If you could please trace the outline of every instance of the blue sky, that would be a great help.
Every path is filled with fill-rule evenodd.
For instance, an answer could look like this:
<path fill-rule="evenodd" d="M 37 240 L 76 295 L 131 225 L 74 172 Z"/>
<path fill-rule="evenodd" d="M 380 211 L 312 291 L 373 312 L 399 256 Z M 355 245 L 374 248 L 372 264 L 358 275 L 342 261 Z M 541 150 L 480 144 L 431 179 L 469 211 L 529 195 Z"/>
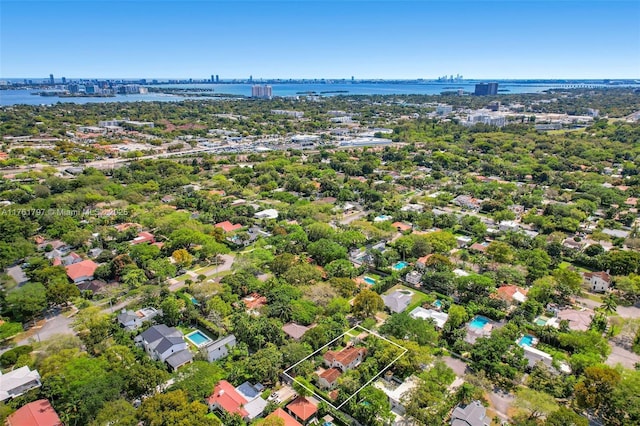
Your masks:
<path fill-rule="evenodd" d="M 0 78 L 62 76 L 69 78 L 86 77 L 208 78 L 213 73 L 222 78 L 351 78 L 432 78 L 447 74 L 462 74 L 466 78 L 640 78 L 640 1 L 567 1 L 563 0 L 443 1 L 259 1 L 62 1 L 0 0 Z"/>

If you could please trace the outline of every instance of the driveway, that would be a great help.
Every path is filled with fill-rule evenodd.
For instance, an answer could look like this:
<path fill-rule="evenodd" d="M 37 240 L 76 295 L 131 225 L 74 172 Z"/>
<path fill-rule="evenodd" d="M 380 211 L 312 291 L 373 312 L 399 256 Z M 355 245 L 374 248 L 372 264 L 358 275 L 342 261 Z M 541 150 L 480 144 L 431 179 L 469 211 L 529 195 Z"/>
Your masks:
<path fill-rule="evenodd" d="M 640 318 L 640 308 L 633 306 L 618 306 L 616 312 L 621 318 Z M 576 298 L 576 301 L 583 305 L 592 309 L 594 309 L 601 306 L 602 304 L 593 300 L 585 298 Z"/>
<path fill-rule="evenodd" d="M 73 318 L 68 318 L 63 314 L 59 314 L 46 319 L 44 324 L 39 324 L 30 330 L 31 332 L 29 337 L 16 342 L 19 345 L 25 345 L 31 342 L 48 340 L 58 335 L 75 335 L 75 332 L 72 328 Z"/>
<path fill-rule="evenodd" d="M 467 368 L 467 364 L 463 361 L 459 359 L 449 356 L 443 356 L 442 361 L 454 371 L 457 377 L 462 378 L 466 374 Z"/>
<path fill-rule="evenodd" d="M 356 220 L 358 220 L 366 216 L 369 212 L 370 211 L 362 211 L 345 217 L 338 222 L 341 224 L 346 225 Z"/>
<path fill-rule="evenodd" d="M 607 359 L 606 364 L 613 367 L 619 363 L 620 364 L 629 369 L 634 369 L 636 363 L 640 363 L 640 356 L 614 343 L 610 343 L 611 349 L 612 349 L 611 353 Z"/>

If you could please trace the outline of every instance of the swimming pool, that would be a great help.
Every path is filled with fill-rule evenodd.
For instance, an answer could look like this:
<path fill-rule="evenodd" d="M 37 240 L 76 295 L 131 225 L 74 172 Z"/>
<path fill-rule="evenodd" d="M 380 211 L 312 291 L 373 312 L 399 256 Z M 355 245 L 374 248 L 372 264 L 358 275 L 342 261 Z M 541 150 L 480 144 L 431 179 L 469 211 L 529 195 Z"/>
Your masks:
<path fill-rule="evenodd" d="M 539 326 L 545 326 L 549 320 L 549 318 L 542 316 L 540 316 L 534 320 L 535 324 Z"/>
<path fill-rule="evenodd" d="M 370 277 L 366 276 L 362 278 L 366 283 L 370 285 L 374 285 L 376 282 L 376 280 Z"/>
<path fill-rule="evenodd" d="M 392 266 L 393 269 L 397 271 L 399 271 L 403 269 L 408 266 L 408 263 L 404 261 L 400 261 L 398 262 Z"/>
<path fill-rule="evenodd" d="M 471 328 L 478 329 L 483 329 L 485 325 L 489 323 L 491 321 L 487 318 L 482 316 L 476 316 L 471 322 L 469 325 Z"/>
<path fill-rule="evenodd" d="M 210 342 L 212 342 L 212 339 L 207 336 L 202 332 L 200 330 L 196 330 L 186 335 L 185 338 L 187 339 L 197 347 L 201 347 Z"/>
<path fill-rule="evenodd" d="M 534 338 L 533 336 L 526 334 L 528 335 L 524 335 L 519 341 L 518 344 L 521 346 L 533 346 L 533 342 Z"/>
<path fill-rule="evenodd" d="M 433 304 L 433 306 L 437 308 L 441 308 L 442 307 L 442 303 L 438 298 Z"/>

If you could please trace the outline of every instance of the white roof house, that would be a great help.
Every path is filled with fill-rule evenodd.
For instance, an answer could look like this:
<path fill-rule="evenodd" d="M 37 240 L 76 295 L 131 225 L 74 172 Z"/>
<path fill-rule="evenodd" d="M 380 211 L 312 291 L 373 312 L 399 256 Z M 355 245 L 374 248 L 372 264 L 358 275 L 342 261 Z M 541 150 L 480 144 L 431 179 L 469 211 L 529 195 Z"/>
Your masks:
<path fill-rule="evenodd" d="M 2 401 L 19 396 L 30 390 L 41 386 L 40 376 L 37 370 L 30 370 L 28 366 L 24 366 L 4 374 L 0 373 L 0 401 Z"/>
<path fill-rule="evenodd" d="M 425 320 L 430 319 L 434 320 L 435 323 L 438 328 L 443 328 L 445 323 L 448 319 L 448 314 L 429 309 L 425 309 L 421 307 L 417 307 L 411 311 L 409 315 L 415 319 L 420 319 Z"/>
<path fill-rule="evenodd" d="M 533 368 L 537 362 L 542 362 L 549 367 L 553 366 L 552 365 L 552 359 L 551 355 L 547 353 L 535 348 L 528 345 L 523 345 L 522 347 L 524 351 L 524 358 L 527 359 L 529 368 Z"/>
<path fill-rule="evenodd" d="M 419 379 L 414 376 L 409 376 L 401 385 L 394 386 L 385 380 L 381 379 L 376 381 L 374 384 L 375 387 L 383 391 L 388 397 L 392 410 L 402 414 L 406 411 L 402 404 L 404 398 L 403 397 L 409 393 L 419 385 Z"/>
<path fill-rule="evenodd" d="M 279 212 L 275 209 L 268 209 L 254 213 L 254 217 L 260 219 L 274 219 L 278 218 Z"/>

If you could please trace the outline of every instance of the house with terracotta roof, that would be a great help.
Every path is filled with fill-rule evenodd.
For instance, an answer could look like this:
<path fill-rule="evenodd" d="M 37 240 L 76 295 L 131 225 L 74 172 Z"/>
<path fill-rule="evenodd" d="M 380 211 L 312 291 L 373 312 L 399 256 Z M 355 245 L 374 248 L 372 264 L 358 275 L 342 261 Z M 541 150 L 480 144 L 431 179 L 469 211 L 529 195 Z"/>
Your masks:
<path fill-rule="evenodd" d="M 400 232 L 404 232 L 409 231 L 412 229 L 412 225 L 397 221 L 392 224 L 392 226 L 398 230 Z"/>
<path fill-rule="evenodd" d="M 26 404 L 7 417 L 5 425 L 8 426 L 64 426 L 58 415 L 47 399 L 41 399 L 36 401 Z"/>
<path fill-rule="evenodd" d="M 248 422 L 262 415 L 266 407 L 267 403 L 260 395 L 260 390 L 247 382 L 235 388 L 225 380 L 221 380 L 216 385 L 211 395 L 208 400 L 210 410 L 216 410 L 227 413 L 240 415 L 244 420 Z"/>
<path fill-rule="evenodd" d="M 252 293 L 241 300 L 245 305 L 247 310 L 253 313 L 258 314 L 258 310 L 267 304 L 267 300 L 265 296 L 261 296 L 257 293 Z"/>
<path fill-rule="evenodd" d="M 366 355 L 367 349 L 351 346 L 339 351 L 328 351 L 323 355 L 324 363 L 327 367 L 331 368 L 331 367 L 340 369 L 343 372 L 357 367 L 364 359 Z"/>
<path fill-rule="evenodd" d="M 249 414 L 247 410 L 242 407 L 248 402 L 245 398 L 241 396 L 231 384 L 225 380 L 222 380 L 215 385 L 212 395 L 208 398 L 208 402 L 210 410 L 217 410 L 233 414 L 238 414 L 243 418 L 247 418 Z"/>
<path fill-rule="evenodd" d="M 426 268 L 426 264 L 428 260 L 432 255 L 433 254 L 428 254 L 417 259 L 417 260 L 415 264 L 416 268 L 423 270 Z"/>
<path fill-rule="evenodd" d="M 308 424 L 315 420 L 315 416 L 318 410 L 317 406 L 304 397 L 300 396 L 286 406 L 287 411 L 298 421 L 304 425 Z"/>
<path fill-rule="evenodd" d="M 302 424 L 300 423 L 293 417 L 281 408 L 278 408 L 264 419 L 269 419 L 278 418 L 283 420 L 285 426 L 302 426 Z"/>
<path fill-rule="evenodd" d="M 93 280 L 95 270 L 97 269 L 98 265 L 91 260 L 83 260 L 83 261 L 76 263 L 70 265 L 66 267 L 66 272 L 68 277 L 76 284 L 81 283 L 85 281 L 89 281 Z"/>
<path fill-rule="evenodd" d="M 489 245 L 486 245 L 478 243 L 473 243 L 469 248 L 470 251 L 475 252 L 486 253 L 487 251 L 487 246 Z"/>
<path fill-rule="evenodd" d="M 611 284 L 611 276 L 607 272 L 602 271 L 598 272 L 589 272 L 584 274 L 584 277 L 589 284 L 591 290 L 595 292 L 606 292 L 609 288 Z"/>
<path fill-rule="evenodd" d="M 506 285 L 498 288 L 496 294 L 498 298 L 503 300 L 509 304 L 516 303 L 523 303 L 525 300 L 526 302 L 528 290 L 514 285 Z"/>
<path fill-rule="evenodd" d="M 137 234 L 139 235 L 133 239 L 130 243 L 132 245 L 148 243 L 155 243 L 155 236 L 148 232 L 144 231 Z"/>
<path fill-rule="evenodd" d="M 240 224 L 233 224 L 229 221 L 223 221 L 225 222 L 221 222 L 214 225 L 217 228 L 222 228 L 224 232 L 228 233 L 241 229 L 243 226 Z"/>
<path fill-rule="evenodd" d="M 338 378 L 342 375 L 340 370 L 334 367 L 327 369 L 318 375 L 318 384 L 321 388 L 326 389 L 332 389 L 336 386 Z"/>

